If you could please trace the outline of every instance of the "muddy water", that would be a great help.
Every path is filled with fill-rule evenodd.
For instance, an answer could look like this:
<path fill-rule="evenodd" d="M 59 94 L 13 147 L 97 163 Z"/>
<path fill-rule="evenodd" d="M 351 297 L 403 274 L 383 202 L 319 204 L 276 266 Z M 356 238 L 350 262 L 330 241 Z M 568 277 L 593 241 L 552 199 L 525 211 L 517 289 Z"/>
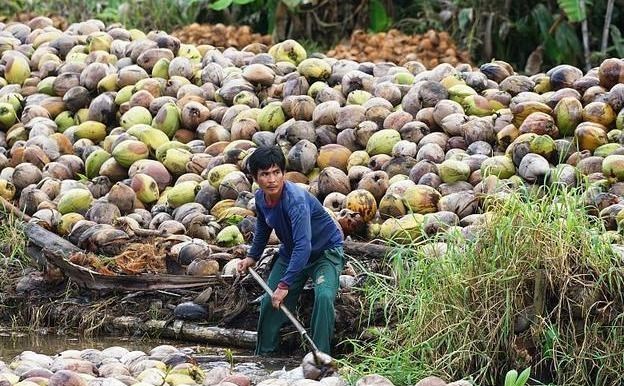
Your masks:
<path fill-rule="evenodd" d="M 165 344 L 172 345 L 181 349 L 193 356 L 203 368 L 211 368 L 221 366 L 233 366 L 236 371 L 257 377 L 266 377 L 270 372 L 284 368 L 291 369 L 298 365 L 297 358 L 263 358 L 253 357 L 251 350 L 237 349 L 231 349 L 233 356 L 232 363 L 228 362 L 225 354 L 228 349 L 184 342 L 151 338 L 117 337 L 103 337 L 89 338 L 77 336 L 67 336 L 38 332 L 14 331 L 0 327 L 0 360 L 9 362 L 17 355 L 27 350 L 48 355 L 55 355 L 66 350 L 103 349 L 114 346 L 120 346 L 130 350 L 139 350 L 147 353 L 156 346 Z"/>

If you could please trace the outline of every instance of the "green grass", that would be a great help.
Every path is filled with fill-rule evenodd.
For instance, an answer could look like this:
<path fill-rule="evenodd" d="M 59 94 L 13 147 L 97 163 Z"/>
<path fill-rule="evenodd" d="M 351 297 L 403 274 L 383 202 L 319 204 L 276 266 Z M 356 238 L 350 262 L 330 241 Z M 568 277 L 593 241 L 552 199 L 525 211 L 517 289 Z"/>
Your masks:
<path fill-rule="evenodd" d="M 22 268 L 28 265 L 29 259 L 25 254 L 26 242 L 26 237 L 23 228 L 23 223 L 14 217 L 1 212 L 0 207 L 0 270 L 6 270 L 13 267 Z"/>
<path fill-rule="evenodd" d="M 474 243 L 461 238 L 447 242 L 448 252 L 442 256 L 426 255 L 421 248 L 399 248 L 387 261 L 392 281 L 372 273 L 363 291 L 367 302 L 362 317 L 364 321 L 376 312 L 382 312 L 387 323 L 374 329 L 373 339 L 351 341 L 355 351 L 347 362 L 357 364 L 350 371 L 355 375 L 378 373 L 387 376 L 397 385 L 410 385 L 429 375 L 436 375 L 448 380 L 471 379 L 480 385 L 501 385 L 506 371 L 533 366 L 532 377 L 546 384 L 569 385 L 620 385 L 624 371 L 624 303 L 622 293 L 624 277 L 621 261 L 602 236 L 604 230 L 600 221 L 586 214 L 582 195 L 576 192 L 548 192 L 544 195 L 516 192 L 493 208 L 494 215 Z M 514 325 L 524 314 L 528 315 L 529 327 L 521 332 L 514 332 Z M 543 312 L 535 312 L 533 305 L 543 298 Z"/>

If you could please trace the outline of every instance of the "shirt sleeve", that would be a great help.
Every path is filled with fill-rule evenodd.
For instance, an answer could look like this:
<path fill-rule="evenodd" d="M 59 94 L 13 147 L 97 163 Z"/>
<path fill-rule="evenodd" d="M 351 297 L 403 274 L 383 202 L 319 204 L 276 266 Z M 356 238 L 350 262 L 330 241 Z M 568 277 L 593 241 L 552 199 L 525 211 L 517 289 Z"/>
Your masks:
<path fill-rule="evenodd" d="M 292 227 L 293 249 L 288 267 L 281 281 L 288 286 L 292 285 L 293 281 L 308 263 L 311 251 L 311 219 L 309 205 L 301 204 L 290 207 L 288 212 Z"/>
<path fill-rule="evenodd" d="M 266 220 L 262 210 L 258 209 L 257 212 L 257 218 L 255 230 L 252 245 L 247 255 L 255 260 L 258 260 L 262 255 L 268 241 L 272 228 L 270 228 L 266 222 Z"/>

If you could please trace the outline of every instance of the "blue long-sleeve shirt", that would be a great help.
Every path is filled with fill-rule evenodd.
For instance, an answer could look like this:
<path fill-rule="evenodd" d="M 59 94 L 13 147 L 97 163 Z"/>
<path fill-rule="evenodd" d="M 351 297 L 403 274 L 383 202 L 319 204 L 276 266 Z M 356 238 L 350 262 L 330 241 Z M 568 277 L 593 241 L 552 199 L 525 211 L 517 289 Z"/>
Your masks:
<path fill-rule="evenodd" d="M 271 231 L 274 230 L 281 243 L 279 253 L 288 263 L 288 268 L 280 282 L 290 286 L 296 277 L 307 264 L 320 256 L 323 251 L 344 245 L 342 233 L 337 224 L 326 211 L 318 200 L 308 192 L 289 181 L 285 181 L 281 197 L 275 206 L 269 207 L 265 200 L 264 194 L 260 188 L 255 194 L 255 203 L 257 215 L 256 228 L 251 248 L 248 255 L 257 260 L 261 256 L 269 238 Z"/>

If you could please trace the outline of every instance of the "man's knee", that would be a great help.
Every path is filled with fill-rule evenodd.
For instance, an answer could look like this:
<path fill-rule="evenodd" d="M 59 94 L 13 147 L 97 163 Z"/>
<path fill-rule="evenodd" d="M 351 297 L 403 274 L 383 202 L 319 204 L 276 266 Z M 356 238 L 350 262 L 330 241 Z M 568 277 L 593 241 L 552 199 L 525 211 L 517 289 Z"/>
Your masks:
<path fill-rule="evenodd" d="M 329 288 L 321 288 L 316 292 L 315 297 L 315 302 L 321 304 L 333 304 L 336 296 L 336 292 Z"/>

